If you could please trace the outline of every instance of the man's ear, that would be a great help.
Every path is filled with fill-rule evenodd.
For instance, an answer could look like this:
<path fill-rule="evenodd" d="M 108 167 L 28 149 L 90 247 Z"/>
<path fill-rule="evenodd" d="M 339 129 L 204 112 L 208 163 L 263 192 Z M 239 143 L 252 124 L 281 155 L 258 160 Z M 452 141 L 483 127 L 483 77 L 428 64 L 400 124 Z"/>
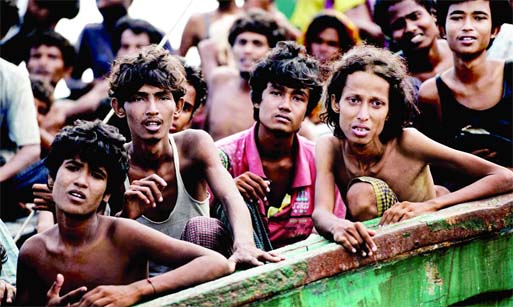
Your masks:
<path fill-rule="evenodd" d="M 176 103 L 176 107 L 175 112 L 176 114 L 180 114 L 182 112 L 185 100 L 184 101 L 184 96 L 182 96 Z"/>
<path fill-rule="evenodd" d="M 111 103 L 111 105 L 116 114 L 119 118 L 124 118 L 126 115 L 126 113 L 123 107 L 120 103 L 117 98 L 112 98 Z"/>
<path fill-rule="evenodd" d="M 493 27 L 492 26 L 491 39 L 495 39 L 500 30 L 500 25 L 495 25 L 497 26 Z"/>
<path fill-rule="evenodd" d="M 47 186 L 50 191 L 53 189 L 54 181 L 49 174 L 47 177 Z"/>
<path fill-rule="evenodd" d="M 334 94 L 331 94 L 330 97 L 331 106 L 334 112 L 338 113 L 340 112 L 340 108 L 339 104 L 336 100 L 336 98 Z"/>
<path fill-rule="evenodd" d="M 253 107 L 257 109 L 259 109 L 259 107 L 260 103 L 253 103 Z"/>
<path fill-rule="evenodd" d="M 73 68 L 72 66 L 68 67 L 65 67 L 64 71 L 64 75 L 63 78 L 67 78 L 66 79 L 70 77 L 72 72 Z"/>
<path fill-rule="evenodd" d="M 111 194 L 106 192 L 103 197 L 102 200 L 103 202 L 108 203 L 109 200 L 111 196 Z"/>

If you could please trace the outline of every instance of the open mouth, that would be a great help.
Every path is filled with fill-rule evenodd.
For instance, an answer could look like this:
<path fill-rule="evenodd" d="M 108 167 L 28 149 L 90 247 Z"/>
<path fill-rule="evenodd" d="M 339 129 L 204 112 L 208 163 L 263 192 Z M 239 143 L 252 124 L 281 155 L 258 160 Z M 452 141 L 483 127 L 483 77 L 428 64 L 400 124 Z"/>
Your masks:
<path fill-rule="evenodd" d="M 366 127 L 360 126 L 354 126 L 350 129 L 352 129 L 353 134 L 359 137 L 363 137 L 367 135 L 369 133 L 370 129 Z"/>
<path fill-rule="evenodd" d="M 416 44 L 420 43 L 423 39 L 423 35 L 421 34 L 417 34 L 415 35 L 410 39 L 410 43 L 415 44 Z"/>
<path fill-rule="evenodd" d="M 159 130 L 162 125 L 162 121 L 154 119 L 150 120 L 147 120 L 143 122 L 143 126 L 148 130 L 153 131 Z"/>
<path fill-rule="evenodd" d="M 79 191 L 72 191 L 68 192 L 68 194 L 75 198 L 81 199 L 85 199 L 85 194 Z"/>

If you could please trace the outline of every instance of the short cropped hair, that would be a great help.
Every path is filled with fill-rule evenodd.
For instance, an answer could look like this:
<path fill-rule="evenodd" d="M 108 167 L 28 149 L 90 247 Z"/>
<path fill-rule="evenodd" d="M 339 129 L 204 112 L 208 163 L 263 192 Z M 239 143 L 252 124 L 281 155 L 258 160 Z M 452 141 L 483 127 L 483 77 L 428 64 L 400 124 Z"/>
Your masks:
<path fill-rule="evenodd" d="M 186 74 L 186 79 L 187 83 L 195 89 L 196 93 L 192 114 L 197 110 L 200 106 L 205 104 L 208 94 L 208 90 L 206 82 L 204 79 L 201 69 L 195 66 L 190 65 L 186 63 L 185 58 L 179 56 L 178 58 L 183 66 Z"/>
<path fill-rule="evenodd" d="M 65 160 L 74 158 L 78 156 L 80 160 L 94 167 L 104 167 L 108 173 L 106 193 L 110 193 L 119 189 L 123 183 L 126 177 L 128 169 L 128 154 L 123 145 L 126 140 L 119 132 L 117 128 L 103 123 L 99 120 L 91 121 L 78 120 L 72 125 L 62 128 L 53 141 L 50 151 L 46 159 L 45 164 L 48 168 L 50 177 L 55 180 L 58 170 Z"/>
<path fill-rule="evenodd" d="M 401 2 L 406 0 L 376 0 L 374 7 L 374 20 L 381 28 L 384 34 L 390 37 L 391 35 L 390 23 L 389 8 L 394 5 Z M 425 8 L 428 13 L 434 14 L 435 8 L 435 0 L 414 0 L 416 3 Z"/>
<path fill-rule="evenodd" d="M 39 100 L 40 101 L 45 103 L 48 111 L 50 109 L 53 103 L 54 98 L 53 97 L 53 92 L 54 90 L 52 85 L 40 79 L 32 78 L 29 80 L 31 81 L 31 85 L 32 91 L 34 98 Z"/>
<path fill-rule="evenodd" d="M 234 21 L 229 31 L 228 40 L 231 46 L 233 46 L 239 34 L 246 32 L 252 32 L 266 36 L 270 48 L 274 48 L 278 41 L 286 40 L 286 30 L 278 24 L 272 15 L 260 9 L 252 9 Z"/>
<path fill-rule="evenodd" d="M 149 85 L 161 88 L 170 91 L 175 101 L 178 101 L 185 93 L 184 83 L 185 81 L 185 74 L 184 69 L 179 60 L 164 49 L 156 45 L 151 45 L 142 48 L 138 53 L 117 58 L 113 64 L 110 76 L 110 85 L 109 96 L 116 99 L 122 104 L 127 101 L 144 85 Z"/>
<path fill-rule="evenodd" d="M 507 23 L 511 23 L 513 14 L 512 12 L 512 8 L 508 0 L 488 0 L 490 7 L 492 23 L 492 29 L 500 28 L 502 24 Z M 445 31 L 446 20 L 450 5 L 462 3 L 471 0 L 437 0 L 436 6 L 438 23 Z"/>
<path fill-rule="evenodd" d="M 249 82 L 251 89 L 251 98 L 254 105 L 262 102 L 262 93 L 267 87 L 269 83 L 281 85 L 297 89 L 309 89 L 309 97 L 306 114 L 307 117 L 319 102 L 322 94 L 322 80 L 320 72 L 320 64 L 316 59 L 306 53 L 305 48 L 292 41 L 282 41 L 263 59 L 257 64 L 252 74 Z M 254 107 L 254 111 L 253 116 L 255 121 L 259 121 L 259 109 Z"/>
<path fill-rule="evenodd" d="M 418 112 L 414 99 L 414 89 L 408 76 L 406 66 L 403 61 L 398 56 L 394 56 L 390 51 L 372 46 L 365 45 L 355 47 L 345 54 L 339 61 L 334 64 L 334 71 L 327 83 L 326 90 L 326 94 L 324 99 L 326 112 L 321 115 L 321 119 L 330 126 L 334 128 L 334 135 L 339 138 L 346 138 L 339 125 L 339 120 L 340 114 L 334 111 L 331 104 L 332 96 L 338 102 L 340 101 L 348 76 L 353 73 L 360 71 L 371 73 L 384 79 L 389 85 L 389 105 L 388 118 L 380 135 L 380 140 L 384 143 L 401 135 L 403 128 L 411 125 L 412 120 Z"/>
<path fill-rule="evenodd" d="M 320 14 L 313 18 L 311 22 L 308 26 L 304 36 L 305 37 L 304 44 L 308 53 L 311 54 L 311 45 L 317 38 L 320 33 L 329 28 L 334 29 L 337 33 L 339 41 L 339 48 L 342 52 L 346 52 L 358 43 L 360 39 L 356 26 L 345 15 L 325 12 Z"/>
<path fill-rule="evenodd" d="M 43 45 L 51 47 L 56 47 L 60 50 L 63 60 L 65 67 L 73 67 L 75 63 L 76 59 L 76 53 L 75 49 L 67 39 L 60 34 L 52 30 L 46 30 L 42 32 L 38 31 L 34 32 L 29 38 L 30 45 L 30 49 L 39 47 Z M 29 59 L 27 57 L 26 61 L 27 63 Z"/>
<path fill-rule="evenodd" d="M 117 53 L 120 47 L 121 41 L 121 37 L 124 31 L 131 30 L 134 34 L 138 35 L 142 33 L 147 34 L 149 38 L 150 44 L 159 44 L 163 37 L 163 35 L 160 30 L 159 30 L 147 21 L 140 19 L 135 19 L 125 16 L 116 23 L 112 37 L 112 48 L 115 54 Z"/>

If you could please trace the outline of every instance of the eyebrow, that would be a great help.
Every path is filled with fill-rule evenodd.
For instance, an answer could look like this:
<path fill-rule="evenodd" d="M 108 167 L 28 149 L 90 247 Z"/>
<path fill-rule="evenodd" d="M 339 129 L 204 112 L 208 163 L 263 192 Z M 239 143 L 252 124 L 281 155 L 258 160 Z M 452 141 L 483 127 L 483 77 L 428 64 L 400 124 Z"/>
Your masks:
<path fill-rule="evenodd" d="M 472 12 L 471 13 L 471 14 L 476 15 L 482 15 L 489 16 L 489 14 L 487 12 L 483 11 L 474 11 Z M 465 12 L 461 10 L 457 10 L 450 12 L 449 15 L 465 14 Z"/>

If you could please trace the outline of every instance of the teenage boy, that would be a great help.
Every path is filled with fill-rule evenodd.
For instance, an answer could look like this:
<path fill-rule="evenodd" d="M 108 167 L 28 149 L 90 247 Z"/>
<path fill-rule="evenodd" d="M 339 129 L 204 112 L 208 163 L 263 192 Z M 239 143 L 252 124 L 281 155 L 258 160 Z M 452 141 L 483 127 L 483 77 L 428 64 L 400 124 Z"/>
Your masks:
<path fill-rule="evenodd" d="M 119 58 L 114 63 L 110 78 L 112 106 L 119 118 L 126 116 L 132 140 L 127 146 L 130 157 L 129 182 L 126 186 L 125 198 L 121 216 L 137 219 L 142 223 L 159 230 L 175 238 L 180 238 L 185 225 L 191 218 L 198 216 L 209 216 L 209 195 L 207 186 L 211 188 L 216 198 L 220 200 L 229 218 L 229 222 L 234 235 L 233 254 L 230 259 L 237 263 L 263 264 L 260 260 L 278 261 L 281 259 L 256 248 L 253 236 L 252 222 L 247 208 L 231 177 L 221 163 L 217 150 L 210 136 L 203 131 L 190 129 L 171 135 L 169 131 L 172 125 L 174 111 L 181 108 L 183 101 L 185 79 L 182 66 L 179 61 L 162 48 L 153 45 L 144 48 L 137 54 Z"/>
<path fill-rule="evenodd" d="M 60 306 L 76 303 L 89 306 L 105 306 L 111 304 L 118 306 L 130 306 L 142 300 L 213 279 L 232 272 L 234 266 L 219 254 L 196 245 L 171 238 L 131 220 L 97 215 L 97 210 L 124 181 L 128 167 L 128 155 L 123 146 L 125 139 L 112 127 L 98 121 L 86 122 L 77 121 L 76 125 L 65 127 L 56 137 L 46 161 L 51 179 L 53 201 L 56 205 L 57 224 L 48 230 L 31 238 L 23 245 L 18 260 L 16 305 Z M 149 259 L 176 267 L 176 269 L 158 277 L 148 278 L 147 266 Z"/>
<path fill-rule="evenodd" d="M 213 139 L 217 140 L 248 128 L 254 123 L 252 111 L 252 104 L 250 96 L 249 77 L 257 62 L 264 57 L 277 42 L 285 39 L 285 32 L 277 23 L 271 15 L 261 10 L 252 10 L 237 19 L 230 29 L 228 38 L 236 65 L 236 69 L 224 66 L 212 68 L 215 54 L 212 50 L 206 50 L 200 46 L 200 53 L 202 57 L 202 69 L 205 75 L 209 89 L 209 93 L 206 106 L 206 113 L 205 130 L 209 132 Z"/>
<path fill-rule="evenodd" d="M 374 16 L 375 20 L 381 27 L 383 31 L 401 51 L 407 63 L 411 75 L 422 82 L 448 69 L 453 65 L 451 52 L 446 40 L 439 37 L 439 31 L 436 22 L 436 13 L 434 0 L 378 0 L 375 5 Z"/>
<path fill-rule="evenodd" d="M 460 203 L 513 190 L 513 172 L 476 156 L 455 150 L 435 142 L 413 128 L 406 128 L 415 109 L 412 86 L 409 82 L 405 65 L 388 51 L 367 46 L 355 48 L 344 56 L 335 66 L 334 73 L 328 83 L 325 104 L 327 111 L 325 117 L 328 124 L 335 128 L 334 135 L 322 137 L 318 142 L 316 155 L 324 159 L 317 159 L 316 196 L 313 217 L 316 228 L 320 233 L 341 244 L 349 251 L 355 253 L 359 251 L 365 256 L 375 251 L 376 247 L 371 237 L 374 232 L 366 229 L 361 223 L 340 219 L 333 214 L 334 198 L 332 193 L 334 186 L 338 186 L 347 205 L 348 215 L 354 221 L 362 221 L 381 216 L 380 225 L 398 222 L 424 213 L 431 212 Z M 430 163 L 459 170 L 474 179 L 473 183 L 452 193 L 440 193 L 434 184 L 430 169 Z"/>
<path fill-rule="evenodd" d="M 203 110 L 207 97 L 207 85 L 203 78 L 202 71 L 198 68 L 187 64 L 184 58 L 179 58 L 184 68 L 186 76 L 186 81 L 184 86 L 186 93 L 183 97 L 183 105 L 181 109 L 174 113 L 173 122 L 169 133 L 175 133 L 190 128 L 193 121 L 193 116 L 195 116 L 198 109 Z M 200 116 L 204 114 L 199 114 Z"/>
<path fill-rule="evenodd" d="M 494 162 L 513 169 L 513 126 L 512 122 L 513 106 L 513 61 L 487 59 L 487 48 L 498 32 L 501 25 L 512 12 L 507 1 L 496 1 L 475 0 L 471 1 L 438 1 L 437 8 L 439 22 L 444 28 L 449 46 L 453 53 L 454 67 L 436 77 L 425 82 L 419 92 L 420 107 L 424 115 L 418 127 L 429 136 L 442 143 L 477 155 Z"/>
<path fill-rule="evenodd" d="M 228 168 L 245 200 L 253 204 L 264 222 L 272 247 L 276 248 L 296 242 L 309 236 L 313 228 L 312 215 L 314 202 L 315 163 L 314 144 L 297 134 L 303 120 L 316 107 L 322 92 L 319 64 L 314 58 L 306 55 L 305 49 L 292 42 L 280 42 L 256 67 L 250 80 L 254 118 L 256 123 L 253 127 L 218 141 L 216 143 Z"/>

